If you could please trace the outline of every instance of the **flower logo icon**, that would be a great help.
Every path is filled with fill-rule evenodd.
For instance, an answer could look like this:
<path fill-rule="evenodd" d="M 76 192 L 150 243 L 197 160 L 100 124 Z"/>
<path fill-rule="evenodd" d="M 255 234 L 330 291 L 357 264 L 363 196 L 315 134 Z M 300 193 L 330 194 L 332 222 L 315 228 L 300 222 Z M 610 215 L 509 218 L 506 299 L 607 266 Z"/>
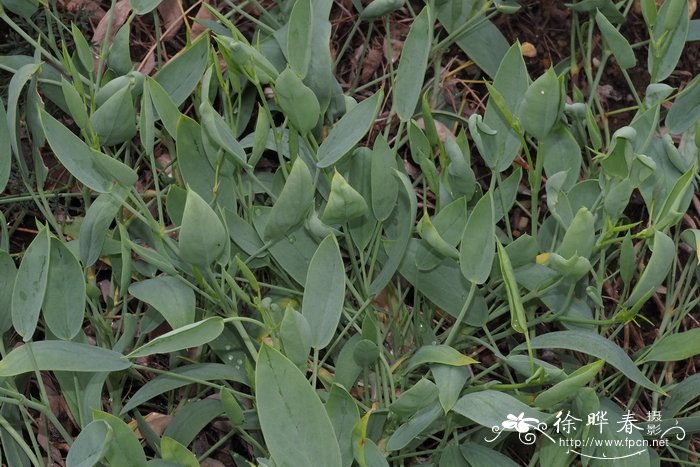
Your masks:
<path fill-rule="evenodd" d="M 513 429 L 521 433 L 527 433 L 531 428 L 536 427 L 539 422 L 539 420 L 535 418 L 528 418 L 524 417 L 524 412 L 522 412 L 517 416 L 510 414 L 507 415 L 507 420 L 503 421 L 502 424 L 503 428 L 508 429 Z"/>

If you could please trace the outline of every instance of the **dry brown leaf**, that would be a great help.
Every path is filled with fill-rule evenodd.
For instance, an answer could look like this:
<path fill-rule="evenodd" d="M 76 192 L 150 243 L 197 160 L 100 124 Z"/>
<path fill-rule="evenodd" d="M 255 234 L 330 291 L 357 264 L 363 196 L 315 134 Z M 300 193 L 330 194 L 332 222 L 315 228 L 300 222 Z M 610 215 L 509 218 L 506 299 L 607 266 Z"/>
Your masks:
<path fill-rule="evenodd" d="M 62 0 L 60 3 L 61 7 L 66 11 L 74 13 L 86 13 L 90 15 L 94 24 L 98 23 L 104 16 L 106 12 L 100 5 L 98 1 L 94 0 Z"/>
<path fill-rule="evenodd" d="M 216 9 L 218 8 L 216 2 L 212 0 L 205 0 L 199 8 L 195 18 L 199 20 L 213 20 L 214 18 L 213 14 L 209 10 L 206 5 L 207 3 L 211 6 Z M 194 22 L 191 29 L 191 33 L 192 39 L 197 37 L 204 32 L 207 28 L 198 22 Z"/>
<path fill-rule="evenodd" d="M 455 136 L 451 130 L 446 126 L 438 120 L 434 120 L 435 127 L 437 135 L 439 140 L 443 143 L 448 139 L 455 139 Z M 416 122 L 420 129 L 425 130 L 425 123 L 423 118 L 419 118 Z"/>
<path fill-rule="evenodd" d="M 178 32 L 181 28 L 184 21 L 184 13 L 182 7 L 181 0 L 164 0 L 157 8 L 163 20 L 164 26 L 164 33 L 161 39 L 165 41 L 172 39 Z"/>
<path fill-rule="evenodd" d="M 211 458 L 207 458 L 200 463 L 201 467 L 225 467 L 225 464 L 224 464 L 218 460 Z"/>
<path fill-rule="evenodd" d="M 156 412 L 151 412 L 144 417 L 144 419 L 156 435 L 161 436 L 165 429 L 171 421 L 173 417 L 169 415 Z M 128 425 L 134 431 L 136 435 L 139 439 L 143 439 L 143 436 L 138 429 L 138 425 L 136 420 L 132 420 Z"/>
<path fill-rule="evenodd" d="M 156 64 L 155 55 L 155 50 L 151 49 L 141 63 L 139 67 L 138 71 L 142 72 L 145 75 L 149 75 L 155 68 Z"/>
<path fill-rule="evenodd" d="M 384 56 L 381 46 L 381 43 L 375 42 L 365 58 L 363 64 L 360 80 L 361 83 L 367 82 L 375 73 L 381 64 Z"/>
<path fill-rule="evenodd" d="M 392 63 L 396 63 L 399 59 L 403 46 L 403 41 L 395 39 L 390 39 L 386 37 L 384 39 L 384 48 L 385 54 L 389 59 Z"/>
<path fill-rule="evenodd" d="M 92 40 L 93 44 L 100 44 L 105 38 L 110 20 L 110 17 L 113 16 L 110 41 L 119 29 L 126 21 L 131 11 L 131 8 L 129 0 L 119 0 L 115 7 L 115 12 L 111 14 L 111 9 L 104 15 L 95 28 Z"/>
<path fill-rule="evenodd" d="M 50 448 L 51 457 L 52 461 L 57 465 L 61 467 L 66 466 L 63 460 L 63 456 L 57 447 L 56 447 L 49 441 L 46 438 L 42 433 L 38 433 L 37 440 L 40 446 L 47 452 Z"/>

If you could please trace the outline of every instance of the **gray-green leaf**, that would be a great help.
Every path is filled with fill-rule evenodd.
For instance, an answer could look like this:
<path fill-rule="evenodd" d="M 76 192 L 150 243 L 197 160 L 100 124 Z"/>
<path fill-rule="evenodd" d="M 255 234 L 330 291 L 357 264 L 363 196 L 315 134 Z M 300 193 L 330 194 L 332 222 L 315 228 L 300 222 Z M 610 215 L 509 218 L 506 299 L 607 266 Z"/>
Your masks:
<path fill-rule="evenodd" d="M 195 295 L 193 290 L 183 282 L 172 276 L 162 276 L 152 279 L 148 279 L 132 284 L 129 288 L 129 293 L 139 300 L 152 306 L 163 316 L 173 329 L 179 328 L 192 323 L 195 317 Z"/>
<path fill-rule="evenodd" d="M 130 367 L 131 363 L 120 354 L 111 350 L 103 348 L 80 343 L 61 341 L 40 341 L 27 343 L 12 350 L 0 363 L 0 377 L 14 376 L 36 370 L 43 371 L 101 372 L 119 371 Z"/>
<path fill-rule="evenodd" d="M 336 240 L 333 235 L 329 235 L 322 241 L 311 260 L 307 276 L 302 304 L 302 314 L 310 325 L 312 338 L 312 346 L 317 349 L 325 348 L 332 339 L 341 316 L 345 295 L 345 272 L 342 257 Z"/>
<path fill-rule="evenodd" d="M 432 43 L 432 37 L 433 23 L 430 8 L 426 6 L 418 15 L 413 22 L 403 47 L 393 91 L 393 105 L 401 121 L 406 122 L 412 117 L 419 99 L 424 79 Z"/>
<path fill-rule="evenodd" d="M 50 238 L 50 256 L 47 280 L 47 285 L 42 307 L 44 318 L 49 329 L 58 337 L 65 340 L 69 340 L 76 336 L 82 327 L 85 310 L 86 292 L 85 280 L 82 268 L 72 252 L 58 238 Z"/>
<path fill-rule="evenodd" d="M 460 249 L 460 267 L 463 275 L 470 281 L 477 284 L 482 284 L 489 278 L 495 254 L 495 230 L 493 198 L 489 190 L 479 201 L 470 215 L 462 237 Z"/>
<path fill-rule="evenodd" d="M 15 331 L 27 341 L 31 339 L 36 328 L 39 315 L 46 291 L 50 257 L 50 238 L 47 230 L 42 229 L 34 239 L 25 252 L 15 279 L 12 297 L 12 320 Z"/>
<path fill-rule="evenodd" d="M 304 376 L 294 364 L 277 351 L 264 345 L 259 354 L 256 369 L 256 402 L 261 429 L 271 455 L 278 467 L 293 467 L 317 465 L 327 467 L 342 467 L 340 448 L 334 434 L 334 428 L 319 398 Z"/>
<path fill-rule="evenodd" d="M 373 124 L 384 94 L 382 89 L 370 97 L 361 102 L 345 115 L 341 119 L 333 128 L 330 132 L 319 148 L 317 153 L 318 161 L 317 166 L 323 168 L 331 166 L 351 150 L 365 135 L 369 130 Z"/>
<path fill-rule="evenodd" d="M 204 199 L 193 190 L 188 190 L 187 198 L 184 209 L 179 239 L 180 255 L 184 261 L 198 266 L 207 267 L 222 255 L 229 240 L 227 233 L 221 221 L 214 211 Z"/>

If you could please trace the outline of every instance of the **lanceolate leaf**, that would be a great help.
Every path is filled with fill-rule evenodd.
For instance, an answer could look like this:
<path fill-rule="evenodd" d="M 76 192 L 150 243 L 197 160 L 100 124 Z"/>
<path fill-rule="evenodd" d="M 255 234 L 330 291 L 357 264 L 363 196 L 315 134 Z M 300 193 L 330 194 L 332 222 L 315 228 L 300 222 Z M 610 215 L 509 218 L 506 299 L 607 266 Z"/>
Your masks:
<path fill-rule="evenodd" d="M 131 86 L 124 86 L 104 102 L 95 112 L 90 119 L 93 129 L 98 136 L 102 145 L 107 146 L 124 142 L 129 140 L 135 136 L 137 132 L 136 123 L 136 116 L 131 94 Z"/>
<path fill-rule="evenodd" d="M 92 266 L 98 259 L 102 251 L 103 246 L 107 237 L 109 227 L 117 214 L 122 204 L 117 194 L 113 193 L 104 193 L 97 197 L 87 210 L 84 220 L 80 227 L 79 247 L 81 259 L 85 267 Z"/>
<path fill-rule="evenodd" d="M 8 128 L 7 113 L 1 99 L 0 102 L 0 193 L 4 191 L 10 176 L 12 159 L 12 151 L 10 135 Z"/>
<path fill-rule="evenodd" d="M 626 69 L 634 67 L 636 63 L 634 52 L 629 43 L 625 38 L 599 10 L 595 18 L 599 28 L 604 37 L 605 41 L 617 60 L 621 68 Z"/>
<path fill-rule="evenodd" d="M 311 0 L 300 0 L 295 2 L 290 14 L 287 44 L 287 58 L 292 68 L 303 78 L 307 73 L 311 59 L 312 47 L 312 35 L 313 31 L 312 24 L 313 21 Z"/>
<path fill-rule="evenodd" d="M 317 153 L 318 161 L 317 165 L 322 168 L 331 166 L 351 150 L 365 135 L 373 123 L 380 104 L 383 98 L 383 91 L 381 90 L 360 103 L 344 116 L 341 119 L 333 128 L 328 136 L 323 142 L 319 148 Z"/>
<path fill-rule="evenodd" d="M 549 415 L 538 411 L 530 407 L 514 397 L 502 392 L 491 390 L 475 392 L 462 396 L 454 406 L 452 410 L 464 416 L 485 427 L 491 428 L 495 426 L 502 427 L 501 423 L 507 419 L 508 414 L 516 415 L 524 413 L 526 418 L 534 418 L 541 422 L 547 420 Z"/>
<path fill-rule="evenodd" d="M 42 229 L 26 250 L 16 276 L 12 297 L 12 320 L 15 331 L 27 341 L 31 339 L 36 328 L 41 307 L 46 291 L 50 257 L 50 237 L 47 230 Z"/>
<path fill-rule="evenodd" d="M 369 290 L 370 294 L 377 294 L 388 284 L 400 265 L 410 239 L 413 226 L 415 222 L 417 202 L 415 193 L 409 180 L 405 175 L 397 171 L 394 172 L 399 179 L 403 188 L 393 215 L 396 216 L 395 229 L 391 237 L 387 252 L 388 259 L 380 272 L 370 285 Z"/>
<path fill-rule="evenodd" d="M 59 240 L 51 237 L 50 244 L 50 256 L 47 280 L 47 285 L 42 308 L 45 321 L 47 325 L 56 336 L 65 340 L 69 340 L 76 336 L 82 327 L 85 309 L 86 287 L 82 268 L 72 252 Z"/>
<path fill-rule="evenodd" d="M 395 205 L 399 190 L 398 181 L 393 177 L 393 172 L 396 168 L 396 163 L 393 151 L 383 135 L 379 135 L 375 141 L 374 147 L 372 151 L 371 170 L 371 187 L 372 209 L 376 218 L 381 221 L 386 220 L 390 215 Z"/>
<path fill-rule="evenodd" d="M 493 198 L 489 190 L 479 201 L 469 217 L 462 239 L 460 249 L 460 265 L 462 273 L 470 282 L 482 284 L 489 278 L 495 254 L 495 228 Z"/>
<path fill-rule="evenodd" d="M 422 88 L 432 42 L 433 23 L 430 12 L 430 8 L 426 6 L 415 19 L 412 25 L 403 47 L 393 91 L 394 106 L 397 114 L 402 121 L 406 122 L 413 116 Z"/>
<path fill-rule="evenodd" d="M 696 328 L 688 331 L 675 334 L 669 334 L 661 338 L 652 346 L 650 350 L 641 360 L 645 362 L 654 361 L 659 361 L 663 362 L 685 360 L 683 359 L 692 358 L 700 353 L 700 328 Z"/>
<path fill-rule="evenodd" d="M 348 467 L 352 464 L 353 459 L 352 442 L 352 432 L 355 425 L 360 419 L 357 404 L 351 395 L 340 385 L 334 384 L 331 389 L 325 407 L 334 429 L 335 434 L 338 441 L 342 456 L 343 466 Z"/>
<path fill-rule="evenodd" d="M 591 355 L 605 361 L 620 371 L 631 380 L 644 387 L 660 393 L 664 392 L 659 386 L 651 382 L 635 365 L 622 348 L 609 340 L 595 333 L 587 331 L 560 331 L 552 332 L 532 338 L 530 344 L 533 349 L 566 349 Z M 522 344 L 513 350 L 517 351 L 522 350 L 526 347 Z"/>
<path fill-rule="evenodd" d="M 218 317 L 212 317 L 179 328 L 159 336 L 130 353 L 127 358 L 135 358 L 160 353 L 166 353 L 173 352 L 206 344 L 214 340 L 222 333 L 224 326 L 222 318 Z"/>
<path fill-rule="evenodd" d="M 5 251 L 0 248 L 0 282 L 8 285 L 0 289 L 0 335 L 12 327 L 12 304 L 13 286 L 15 282 L 17 271 L 15 264 L 11 256 Z M 4 222 L 4 219 L 0 218 L 0 222 Z"/>
<path fill-rule="evenodd" d="M 342 257 L 336 240 L 333 235 L 329 235 L 320 244 L 309 265 L 302 305 L 302 314 L 310 325 L 312 338 L 312 346 L 317 349 L 325 348 L 333 337 L 341 315 L 345 296 L 345 272 Z"/>
<path fill-rule="evenodd" d="M 80 343 L 60 341 L 40 341 L 25 344 L 12 350 L 0 363 L 0 377 L 14 376 L 36 370 L 43 371 L 103 372 L 120 371 L 130 367 L 131 363 L 120 354 L 108 349 Z"/>
<path fill-rule="evenodd" d="M 301 158 L 297 158 L 281 192 L 269 215 L 267 224 L 264 230 L 264 238 L 270 240 L 279 240 L 303 221 L 313 201 L 314 189 L 312 176 L 308 168 Z"/>
<path fill-rule="evenodd" d="M 191 94 L 202 76 L 205 70 L 209 53 L 209 39 L 206 34 L 202 34 L 199 38 L 172 58 L 155 76 L 155 80 L 167 93 L 171 98 L 175 105 L 179 107 Z"/>
<path fill-rule="evenodd" d="M 98 163 L 97 156 L 84 142 L 44 110 L 41 110 L 41 117 L 44 131 L 48 142 L 57 158 L 66 169 L 81 182 L 89 188 L 102 193 L 109 191 L 113 184 L 111 178 Z M 114 162 L 123 165 L 115 159 Z"/>
<path fill-rule="evenodd" d="M 256 370 L 256 402 L 260 424 L 267 446 L 273 459 L 278 467 L 293 467 L 317 465 L 327 467 L 342 467 L 340 448 L 336 439 L 333 426 L 320 400 L 306 379 L 294 364 L 277 351 L 265 344 L 259 352 Z"/>
<path fill-rule="evenodd" d="M 407 364 L 407 371 L 423 364 L 431 363 L 437 363 L 454 366 L 461 366 L 478 363 L 476 360 L 459 352 L 455 349 L 446 345 L 429 345 L 419 348 L 417 351 L 410 359 Z"/>
<path fill-rule="evenodd" d="M 622 305 L 626 307 L 634 306 L 638 301 L 648 299 L 658 286 L 662 283 L 669 271 L 673 262 L 676 248 L 672 239 L 662 232 L 657 231 L 654 236 L 653 249 L 653 253 L 639 279 L 628 298 Z"/>

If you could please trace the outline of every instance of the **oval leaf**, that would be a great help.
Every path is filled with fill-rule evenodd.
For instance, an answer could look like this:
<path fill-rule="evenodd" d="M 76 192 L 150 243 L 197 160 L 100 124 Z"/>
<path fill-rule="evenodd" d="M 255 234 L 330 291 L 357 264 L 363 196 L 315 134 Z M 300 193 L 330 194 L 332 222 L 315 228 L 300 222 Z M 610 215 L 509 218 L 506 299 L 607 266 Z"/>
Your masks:
<path fill-rule="evenodd" d="M 523 128 L 531 135 L 540 140 L 544 138 L 550 131 L 559 118 L 559 113 L 562 101 L 560 85 L 558 77 L 553 68 L 551 68 L 531 84 L 525 93 L 519 112 L 520 122 Z"/>
<path fill-rule="evenodd" d="M 293 126 L 299 133 L 305 134 L 314 129 L 319 119 L 320 113 L 320 105 L 313 91 L 303 83 L 300 77 L 290 67 L 280 73 L 275 83 L 276 96 L 282 110 Z"/>

